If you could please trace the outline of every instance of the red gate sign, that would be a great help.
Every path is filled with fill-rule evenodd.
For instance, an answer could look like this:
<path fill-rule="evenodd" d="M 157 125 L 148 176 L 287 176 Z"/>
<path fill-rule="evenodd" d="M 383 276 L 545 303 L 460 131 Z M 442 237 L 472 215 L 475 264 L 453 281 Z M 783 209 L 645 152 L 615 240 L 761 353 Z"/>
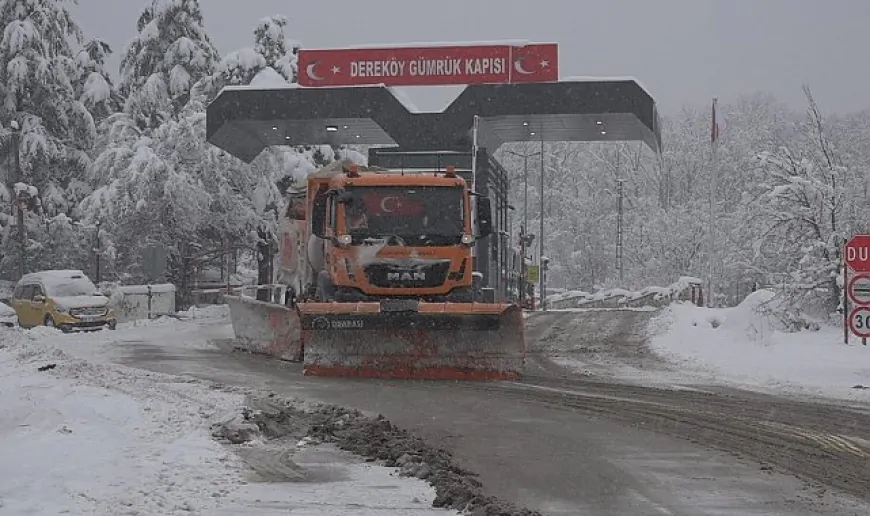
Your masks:
<path fill-rule="evenodd" d="M 870 235 L 855 235 L 847 242 L 844 248 L 844 254 L 846 263 L 849 267 L 858 272 L 870 272 Z"/>
<path fill-rule="evenodd" d="M 852 310 L 849 315 L 849 327 L 853 334 L 861 338 L 870 338 L 870 307 L 866 306 L 861 306 Z"/>
<path fill-rule="evenodd" d="M 495 84 L 550 82 L 558 80 L 558 47 L 555 43 L 518 45 L 505 44 L 416 47 L 331 49 L 303 49 L 298 52 L 298 85 L 309 87 L 374 85 L 383 84 L 389 86 Z"/>

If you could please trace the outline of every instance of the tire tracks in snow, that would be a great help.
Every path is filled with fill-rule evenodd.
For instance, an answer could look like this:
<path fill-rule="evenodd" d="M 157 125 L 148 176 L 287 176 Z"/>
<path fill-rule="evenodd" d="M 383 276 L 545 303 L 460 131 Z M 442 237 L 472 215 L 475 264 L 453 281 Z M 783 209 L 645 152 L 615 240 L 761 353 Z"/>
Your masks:
<path fill-rule="evenodd" d="M 870 500 L 870 416 L 843 407 L 785 400 L 770 396 L 727 394 L 708 392 L 662 389 L 602 382 L 531 377 L 517 382 L 469 384 L 466 388 L 514 398 L 520 401 L 545 405 L 552 408 L 581 412 L 595 418 L 603 418 L 645 430 L 673 436 L 759 462 L 763 470 L 779 469 L 805 480 L 831 487 L 865 500 Z"/>

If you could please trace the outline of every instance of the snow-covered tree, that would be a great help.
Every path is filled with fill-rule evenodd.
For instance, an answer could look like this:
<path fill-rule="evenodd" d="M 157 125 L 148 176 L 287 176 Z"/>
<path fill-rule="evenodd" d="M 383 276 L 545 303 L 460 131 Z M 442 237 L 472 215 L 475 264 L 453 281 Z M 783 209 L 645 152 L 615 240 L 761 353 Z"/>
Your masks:
<path fill-rule="evenodd" d="M 288 17 L 281 15 L 271 15 L 260 20 L 254 31 L 255 39 L 254 50 L 264 57 L 266 65 L 276 71 L 288 82 L 295 83 L 298 76 L 297 55 L 301 45 L 297 41 L 288 39 L 285 33 L 285 28 L 289 23 Z"/>
<path fill-rule="evenodd" d="M 41 188 L 52 182 L 63 188 L 87 166 L 89 159 L 85 151 L 93 144 L 96 132 L 92 116 L 75 95 L 73 79 L 79 76 L 71 45 L 81 41 L 81 32 L 62 3 L 51 0 L 19 0 L 0 3 L 0 24 L 3 28 L 3 37 L 0 43 L 0 94 L 4 102 L 0 109 L 0 120 L 7 129 L 13 119 L 19 124 L 21 133 L 21 167 L 27 180 Z"/>
<path fill-rule="evenodd" d="M 180 112 L 189 99 L 191 90 L 195 83 L 213 72 L 219 55 L 203 25 L 203 19 L 198 0 L 152 0 L 140 16 L 137 25 L 138 33 L 127 45 L 121 65 L 120 91 L 127 98 L 125 111 L 131 115 L 141 129 L 153 129 Z"/>
<path fill-rule="evenodd" d="M 758 216 L 757 223 L 751 225 L 756 235 L 754 241 L 755 263 L 760 264 L 768 272 L 788 273 L 788 277 L 780 286 L 788 291 L 790 301 L 797 306 L 819 308 L 832 312 L 838 306 L 841 295 L 841 247 L 848 236 L 845 226 L 850 203 L 849 194 L 844 185 L 848 173 L 830 142 L 821 114 L 810 93 L 806 90 L 809 106 L 807 117 L 801 135 L 792 148 L 783 146 L 775 151 L 765 151 L 759 154 L 757 162 L 765 176 L 756 188 L 760 192 L 751 214 Z"/>
<path fill-rule="evenodd" d="M 9 184 L 19 180 L 34 187 L 41 199 L 35 206 L 42 207 L 39 214 L 29 214 L 26 218 L 28 239 L 38 239 L 45 231 L 40 217 L 67 214 L 87 192 L 79 178 L 90 162 L 88 152 L 95 142 L 96 130 L 93 117 L 77 94 L 76 85 L 81 74 L 75 55 L 82 40 L 81 32 L 63 2 L 52 0 L 10 0 L 0 3 L 0 27 L 3 31 L 0 47 L 0 139 L 5 157 L 16 152 L 12 131 L 18 133 L 19 170 L 7 169 L 6 178 Z M 7 263 L 10 256 L 18 254 L 17 231 L 11 227 L 12 218 L 7 218 L 3 227 L 3 263 Z M 28 269 L 40 268 L 40 254 L 28 258 Z M 4 267 L 2 274 L 15 277 L 11 269 Z M 12 188 L 6 187 L 7 196 Z"/>
<path fill-rule="evenodd" d="M 111 47 L 103 40 L 96 38 L 87 42 L 77 54 L 76 59 L 79 74 L 75 83 L 76 96 L 88 109 L 97 123 L 103 120 L 120 109 L 122 105 L 122 100 L 109 74 L 105 69 L 106 60 L 112 53 Z"/>

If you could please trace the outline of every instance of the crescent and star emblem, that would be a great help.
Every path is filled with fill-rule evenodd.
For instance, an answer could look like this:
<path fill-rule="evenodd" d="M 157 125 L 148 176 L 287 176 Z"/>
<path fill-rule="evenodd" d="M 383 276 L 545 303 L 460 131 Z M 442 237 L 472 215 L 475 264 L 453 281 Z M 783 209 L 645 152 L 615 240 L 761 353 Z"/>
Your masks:
<path fill-rule="evenodd" d="M 326 80 L 326 78 L 318 74 L 317 67 L 323 63 L 319 60 L 311 63 L 306 66 L 306 73 L 307 77 L 313 81 L 322 81 Z M 337 75 L 342 71 L 340 66 L 333 64 L 329 70 L 333 75 Z"/>
<path fill-rule="evenodd" d="M 536 71 L 530 71 L 525 68 L 524 65 L 525 60 L 529 58 L 529 56 L 521 56 L 514 61 L 514 68 L 516 72 L 522 75 L 531 75 L 537 73 Z M 549 67 L 549 61 L 545 60 L 541 60 L 539 64 L 542 69 Z"/>
<path fill-rule="evenodd" d="M 380 205 L 381 211 L 388 213 L 393 213 L 396 209 L 400 207 L 401 205 L 398 198 L 394 196 L 387 196 L 382 198 Z M 391 205 L 392 203 L 392 208 L 388 208 L 387 205 L 389 200 L 392 200 Z"/>
<path fill-rule="evenodd" d="M 317 81 L 322 81 L 325 79 L 317 74 L 316 68 L 320 63 L 320 61 L 315 61 L 311 63 L 306 67 L 306 73 L 308 77 L 312 80 Z"/>

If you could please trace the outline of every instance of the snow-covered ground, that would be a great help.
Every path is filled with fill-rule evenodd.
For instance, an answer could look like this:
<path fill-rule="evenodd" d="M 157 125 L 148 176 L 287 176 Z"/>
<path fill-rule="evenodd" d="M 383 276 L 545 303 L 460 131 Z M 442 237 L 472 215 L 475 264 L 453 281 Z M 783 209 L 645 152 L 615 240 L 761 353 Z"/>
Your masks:
<path fill-rule="evenodd" d="M 423 481 L 397 476 L 396 470 L 370 464 L 324 445 L 315 446 L 293 458 L 305 470 L 309 460 L 323 467 L 324 455 L 335 478 L 327 482 L 306 481 L 286 483 L 256 482 L 238 454 L 212 437 L 212 425 L 238 417 L 246 400 L 242 391 L 215 388 L 197 380 L 145 372 L 98 361 L 99 351 L 133 342 L 185 339 L 204 326 L 217 333 L 225 332 L 225 314 L 221 308 L 183 314 L 187 321 L 164 320 L 122 325 L 114 332 L 66 335 L 43 327 L 27 331 L 0 327 L 0 465 L 0 516 L 72 514 L 77 515 L 242 515 L 246 514 L 353 515 L 450 514 L 430 507 L 435 491 Z M 186 345 L 207 346 L 202 337 L 187 341 Z"/>
<path fill-rule="evenodd" d="M 680 367 L 683 372 L 700 380 L 722 382 L 760 390 L 824 396 L 843 399 L 870 400 L 870 345 L 864 346 L 853 336 L 849 345 L 843 344 L 843 328 L 824 325 L 814 331 L 786 332 L 776 318 L 756 309 L 774 296 L 773 292 L 762 290 L 752 294 L 737 307 L 725 309 L 708 309 L 685 303 L 673 304 L 652 321 L 650 345 L 655 352 Z"/>

